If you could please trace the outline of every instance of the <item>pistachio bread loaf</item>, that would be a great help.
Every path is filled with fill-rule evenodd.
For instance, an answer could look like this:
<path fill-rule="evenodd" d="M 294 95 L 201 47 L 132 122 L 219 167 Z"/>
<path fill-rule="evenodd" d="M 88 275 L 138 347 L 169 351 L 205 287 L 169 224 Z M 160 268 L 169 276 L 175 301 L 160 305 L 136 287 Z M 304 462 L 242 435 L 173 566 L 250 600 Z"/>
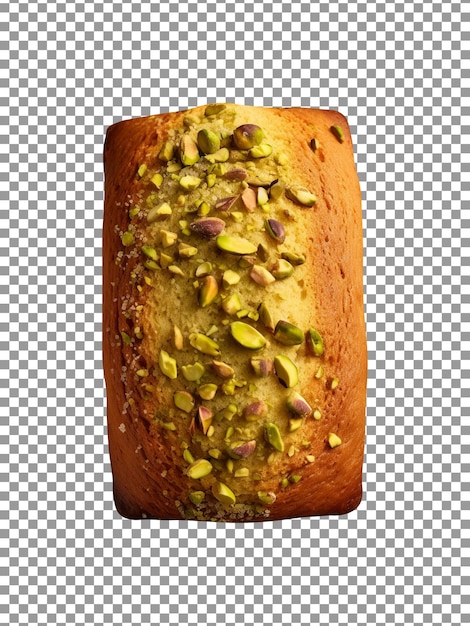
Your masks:
<path fill-rule="evenodd" d="M 361 195 L 347 120 L 337 112 L 298 108 L 274 109 L 227 104 L 212 104 L 194 109 L 119 122 L 108 128 L 105 146 L 104 285 L 104 366 L 107 388 L 109 445 L 117 510 L 125 517 L 245 522 L 350 512 L 359 505 L 362 493 L 367 358 L 363 303 Z"/>

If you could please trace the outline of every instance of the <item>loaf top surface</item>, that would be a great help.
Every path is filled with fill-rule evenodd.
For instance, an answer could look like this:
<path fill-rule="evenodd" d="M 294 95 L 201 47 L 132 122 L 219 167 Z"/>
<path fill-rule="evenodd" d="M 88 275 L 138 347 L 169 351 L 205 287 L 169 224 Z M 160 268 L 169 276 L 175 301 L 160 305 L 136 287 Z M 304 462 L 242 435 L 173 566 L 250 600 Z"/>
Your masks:
<path fill-rule="evenodd" d="M 358 506 L 361 496 L 367 358 L 363 310 L 361 197 L 347 120 L 338 112 L 307 109 L 271 109 L 228 104 L 214 104 L 194 109 L 119 122 L 108 129 L 105 148 L 104 286 L 104 364 L 107 387 L 109 441 L 116 506 L 123 516 L 243 522 L 311 515 L 346 513 Z"/>

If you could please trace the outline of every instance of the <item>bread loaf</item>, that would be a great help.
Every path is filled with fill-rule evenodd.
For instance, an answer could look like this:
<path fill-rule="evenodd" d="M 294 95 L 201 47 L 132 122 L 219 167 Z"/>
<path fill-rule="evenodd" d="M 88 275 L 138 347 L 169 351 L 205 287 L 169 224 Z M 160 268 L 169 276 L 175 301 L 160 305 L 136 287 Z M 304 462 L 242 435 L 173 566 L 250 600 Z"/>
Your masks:
<path fill-rule="evenodd" d="M 361 196 L 347 120 L 337 112 L 298 108 L 274 109 L 227 104 L 213 104 L 189 110 L 118 122 L 108 129 L 105 146 L 105 187 L 103 295 L 104 366 L 107 389 L 109 445 L 117 510 L 125 517 L 245 522 L 350 512 L 361 502 L 367 361 L 363 301 Z"/>

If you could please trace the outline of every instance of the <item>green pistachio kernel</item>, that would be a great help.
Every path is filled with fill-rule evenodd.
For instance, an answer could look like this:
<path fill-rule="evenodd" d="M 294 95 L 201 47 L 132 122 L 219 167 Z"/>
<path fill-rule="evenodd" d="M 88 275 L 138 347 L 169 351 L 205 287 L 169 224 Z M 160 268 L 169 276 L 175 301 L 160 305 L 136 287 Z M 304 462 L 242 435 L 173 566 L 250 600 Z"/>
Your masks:
<path fill-rule="evenodd" d="M 260 144 L 262 145 L 255 146 L 249 150 L 249 156 L 252 158 L 256 158 L 256 159 L 270 156 L 272 153 L 272 148 L 273 147 L 268 144 Z"/>
<path fill-rule="evenodd" d="M 185 175 L 187 176 L 183 176 L 179 179 L 179 183 L 182 188 L 189 191 L 192 191 L 198 188 L 202 181 L 199 177 L 190 175 Z"/>
<path fill-rule="evenodd" d="M 199 152 L 198 147 L 196 143 L 190 135 L 183 135 L 180 141 L 180 159 L 183 165 L 188 166 L 194 165 L 199 159 Z"/>
<path fill-rule="evenodd" d="M 321 335 L 316 329 L 310 328 L 306 334 L 305 339 L 306 339 L 306 343 L 311 352 L 316 356 L 322 356 L 324 352 L 324 347 L 323 340 Z"/>
<path fill-rule="evenodd" d="M 312 207 L 316 202 L 316 196 L 307 189 L 303 187 L 299 186 L 293 186 L 285 190 L 285 194 L 287 198 L 300 205 L 308 207 Z"/>
<path fill-rule="evenodd" d="M 290 262 L 292 265 L 297 266 L 304 264 L 306 262 L 306 258 L 304 254 L 285 251 L 281 253 L 281 258 L 286 260 Z"/>
<path fill-rule="evenodd" d="M 235 470 L 234 474 L 235 478 L 237 478 L 248 477 L 250 474 L 249 468 L 243 467 Z"/>
<path fill-rule="evenodd" d="M 197 392 L 200 397 L 204 400 L 212 400 L 215 396 L 217 392 L 218 386 L 212 383 L 207 383 L 199 386 Z"/>
<path fill-rule="evenodd" d="M 204 308 L 208 306 L 213 303 L 217 296 L 219 290 L 218 283 L 215 277 L 210 274 L 202 279 L 201 284 L 198 295 L 198 302 L 200 307 Z"/>
<path fill-rule="evenodd" d="M 228 269 L 224 271 L 222 279 L 223 287 L 226 289 L 239 283 L 240 279 L 241 279 L 240 275 L 236 272 L 230 269 Z"/>
<path fill-rule="evenodd" d="M 189 340 L 192 347 L 204 354 L 211 356 L 219 356 L 220 352 L 219 345 L 215 341 L 203 334 L 199 333 L 191 333 L 189 336 Z"/>
<path fill-rule="evenodd" d="M 171 431 L 176 431 L 176 425 L 172 421 L 170 422 L 161 422 L 161 426 L 166 430 Z"/>
<path fill-rule="evenodd" d="M 275 264 L 272 268 L 271 272 L 276 279 L 277 280 L 283 280 L 293 275 L 294 269 L 293 265 L 288 261 L 281 258 Z"/>
<path fill-rule="evenodd" d="M 153 247 L 145 245 L 143 245 L 141 249 L 145 256 L 155 261 L 159 261 L 159 257 L 157 251 Z"/>
<path fill-rule="evenodd" d="M 138 169 L 137 172 L 138 177 L 141 178 L 143 177 L 147 170 L 147 165 L 145 164 L 141 164 Z"/>
<path fill-rule="evenodd" d="M 163 248 L 171 247 L 171 246 L 175 244 L 178 238 L 178 237 L 177 233 L 165 230 L 161 230 L 160 232 L 161 238 L 161 244 Z"/>
<path fill-rule="evenodd" d="M 266 439 L 272 447 L 281 452 L 284 451 L 284 442 L 281 435 L 279 428 L 276 424 L 271 422 L 271 423 L 266 424 L 264 430 Z"/>
<path fill-rule="evenodd" d="M 175 406 L 186 413 L 190 413 L 193 409 L 195 404 L 193 396 L 189 392 L 185 391 L 178 391 L 173 394 L 173 399 Z"/>
<path fill-rule="evenodd" d="M 218 501 L 227 506 L 234 505 L 236 502 L 236 497 L 232 490 L 224 483 L 217 481 L 212 484 L 212 492 L 214 496 Z"/>
<path fill-rule="evenodd" d="M 199 278 L 203 277 L 208 275 L 213 271 L 214 267 L 212 263 L 208 261 L 202 263 L 196 268 L 195 272 L 195 276 Z"/>
<path fill-rule="evenodd" d="M 213 468 L 212 464 L 208 460 L 204 459 L 198 459 L 192 463 L 187 469 L 186 472 L 189 477 L 193 479 L 199 479 L 204 477 L 210 474 Z"/>
<path fill-rule="evenodd" d="M 290 418 L 289 421 L 289 432 L 294 432 L 299 429 L 302 425 L 303 423 L 303 419 L 301 418 Z"/>
<path fill-rule="evenodd" d="M 215 374 L 221 378 L 226 379 L 230 378 L 234 375 L 235 371 L 231 366 L 224 362 L 216 360 L 212 360 L 212 367 Z"/>
<path fill-rule="evenodd" d="M 226 104 L 222 103 L 213 103 L 208 105 L 205 109 L 204 114 L 207 117 L 221 113 L 227 109 Z"/>
<path fill-rule="evenodd" d="M 290 346 L 295 345 L 300 345 L 304 340 L 304 335 L 303 331 L 294 325 L 289 322 L 283 320 L 279 320 L 276 325 L 274 332 L 274 338 L 281 344 Z"/>
<path fill-rule="evenodd" d="M 183 458 L 186 462 L 190 464 L 194 462 L 195 461 L 194 457 L 190 451 L 189 448 L 186 448 L 183 453 Z"/>
<path fill-rule="evenodd" d="M 233 133 L 233 140 L 236 147 L 241 150 L 248 150 L 260 144 L 264 137 L 264 132 L 259 126 L 252 124 L 243 124 L 235 129 Z"/>
<path fill-rule="evenodd" d="M 329 128 L 332 133 L 340 143 L 344 143 L 344 133 L 342 129 L 339 125 L 333 125 Z"/>
<path fill-rule="evenodd" d="M 293 361 L 288 357 L 284 355 L 279 355 L 274 358 L 274 367 L 277 378 L 282 385 L 287 388 L 291 388 L 298 384 L 299 380 L 299 376 L 297 367 Z"/>
<path fill-rule="evenodd" d="M 200 150 L 205 154 L 212 154 L 216 152 L 220 149 L 220 139 L 218 135 L 209 129 L 203 128 L 198 132 L 197 139 L 197 144 Z"/>
<path fill-rule="evenodd" d="M 163 182 L 163 176 L 159 173 L 155 173 L 150 180 L 154 184 L 157 189 L 161 189 L 160 188 Z"/>
<path fill-rule="evenodd" d="M 257 494 L 259 500 L 265 504 L 270 505 L 274 503 L 276 499 L 276 495 L 272 492 L 262 491 L 258 491 Z"/>
<path fill-rule="evenodd" d="M 129 210 L 129 215 L 130 219 L 132 219 L 138 215 L 140 211 L 140 207 L 133 207 L 133 208 Z"/>
<path fill-rule="evenodd" d="M 261 303 L 258 307 L 259 319 L 263 325 L 268 331 L 273 332 L 275 328 L 275 324 L 272 313 L 269 309 L 265 303 Z"/>
<path fill-rule="evenodd" d="M 343 443 L 339 436 L 334 433 L 329 433 L 328 436 L 328 443 L 331 449 L 339 446 Z"/>
<path fill-rule="evenodd" d="M 249 241 L 245 239 L 239 237 L 226 235 L 219 235 L 216 239 L 216 244 L 219 249 L 223 251 L 227 252 L 231 254 L 241 255 L 252 254 L 256 253 L 257 247 Z"/>
<path fill-rule="evenodd" d="M 131 337 L 125 332 L 123 331 L 121 331 L 121 338 L 124 345 L 130 345 L 132 341 Z"/>
<path fill-rule="evenodd" d="M 193 364 L 186 365 L 181 367 L 182 374 L 185 379 L 189 382 L 196 382 L 201 379 L 205 372 L 205 368 L 200 362 L 196 362 Z"/>
<path fill-rule="evenodd" d="M 206 154 L 204 158 L 210 163 L 214 164 L 215 163 L 224 163 L 228 161 L 230 155 L 229 150 L 225 147 L 223 147 L 211 154 Z"/>
<path fill-rule="evenodd" d="M 206 176 L 206 180 L 207 186 L 208 188 L 212 188 L 215 184 L 217 179 L 217 175 L 215 173 L 211 173 Z"/>
<path fill-rule="evenodd" d="M 293 474 L 289 476 L 289 482 L 293 484 L 297 483 L 301 480 L 302 476 L 298 474 Z"/>
<path fill-rule="evenodd" d="M 194 256 L 198 254 L 198 249 L 195 247 L 185 243 L 180 243 L 178 247 L 178 252 L 180 257 L 185 258 L 189 258 Z"/>
<path fill-rule="evenodd" d="M 189 493 L 189 498 L 192 503 L 196 506 L 200 505 L 203 500 L 206 494 L 202 491 L 194 491 Z"/>
<path fill-rule="evenodd" d="M 233 315 L 240 311 L 242 307 L 240 299 L 238 293 L 234 293 L 224 298 L 221 304 L 223 310 L 229 315 Z"/>
<path fill-rule="evenodd" d="M 133 244 L 135 239 L 133 233 L 129 231 L 125 231 L 127 232 L 124 232 L 121 238 L 122 244 L 127 247 Z"/>
<path fill-rule="evenodd" d="M 164 203 L 160 205 L 151 208 L 147 215 L 147 222 L 152 223 L 158 220 L 163 220 L 173 213 L 171 207 L 168 203 Z"/>
<path fill-rule="evenodd" d="M 160 349 L 159 360 L 159 366 L 163 374 L 172 380 L 177 378 L 177 367 L 176 360 L 169 355 L 166 351 Z"/>
<path fill-rule="evenodd" d="M 170 161 L 173 157 L 174 153 L 174 146 L 172 142 L 166 141 L 162 147 L 158 156 L 159 158 L 160 159 L 166 162 Z"/>
<path fill-rule="evenodd" d="M 239 321 L 231 322 L 230 328 L 232 336 L 239 344 L 246 348 L 253 350 L 261 350 L 266 344 L 266 340 L 261 333 L 247 323 Z"/>

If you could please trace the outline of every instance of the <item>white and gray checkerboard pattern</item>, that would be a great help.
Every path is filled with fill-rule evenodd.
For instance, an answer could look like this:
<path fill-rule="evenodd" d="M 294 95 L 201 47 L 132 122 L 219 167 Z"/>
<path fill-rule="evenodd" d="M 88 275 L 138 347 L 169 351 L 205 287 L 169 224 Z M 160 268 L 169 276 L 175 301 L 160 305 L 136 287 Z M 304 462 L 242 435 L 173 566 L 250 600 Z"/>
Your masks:
<path fill-rule="evenodd" d="M 2 369 L 2 592 L 0 624 L 419 624 L 460 624 L 468 622 L 469 506 L 469 396 L 468 385 L 469 325 L 469 216 L 462 214 L 470 186 L 461 171 L 469 171 L 469 117 L 463 106 L 469 103 L 469 19 L 460 3 L 216 2 L 1 3 L 2 205 L 1 323 Z M 101 230 L 103 211 L 102 149 L 106 127 L 120 119 L 194 106 L 216 100 L 268 106 L 301 106 L 338 109 L 350 118 L 363 194 L 365 257 L 364 280 L 370 363 L 364 501 L 357 511 L 345 517 L 314 518 L 244 526 L 124 520 L 114 511 L 106 436 L 105 397 L 101 359 Z"/>

